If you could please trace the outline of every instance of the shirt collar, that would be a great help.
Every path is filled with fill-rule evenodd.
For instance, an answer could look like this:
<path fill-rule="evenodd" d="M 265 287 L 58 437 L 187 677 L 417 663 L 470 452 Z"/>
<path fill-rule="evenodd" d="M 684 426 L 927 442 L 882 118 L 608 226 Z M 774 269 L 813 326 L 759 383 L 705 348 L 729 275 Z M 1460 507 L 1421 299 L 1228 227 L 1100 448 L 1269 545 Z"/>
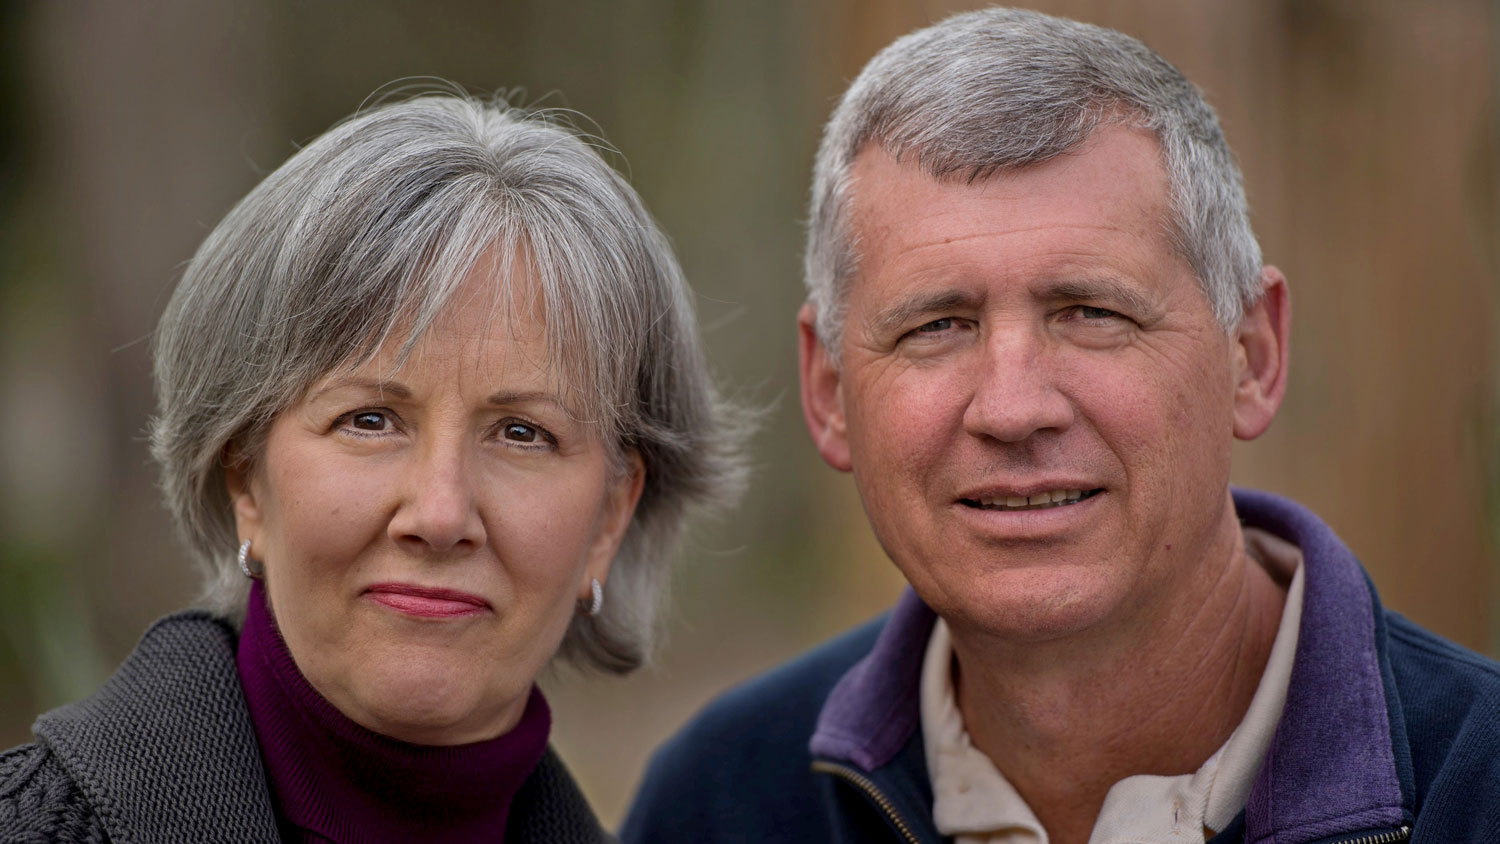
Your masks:
<path fill-rule="evenodd" d="M 1263 528 L 1301 548 L 1306 560 L 1304 607 L 1293 671 L 1283 714 L 1247 801 L 1247 830 L 1255 841 L 1273 833 L 1290 844 L 1370 828 L 1400 826 L 1406 816 L 1377 641 L 1378 607 L 1372 587 L 1351 551 L 1314 514 L 1290 500 L 1267 493 L 1236 489 L 1232 493 L 1243 524 Z M 815 756 L 847 762 L 869 772 L 888 764 L 913 737 L 919 738 L 919 685 L 924 648 L 936 616 L 908 589 L 896 605 L 870 654 L 850 668 L 825 701 L 808 748 Z"/>
<path fill-rule="evenodd" d="M 1193 773 L 1174 776 L 1130 776 L 1116 783 L 1105 798 L 1091 843 L 1118 842 L 1180 842 L 1182 830 L 1224 829 L 1242 809 L 1263 756 L 1273 736 L 1284 703 L 1297 642 L 1303 593 L 1300 551 L 1285 541 L 1254 528 L 1246 530 L 1246 545 L 1254 557 L 1283 577 L 1291 573 L 1282 615 L 1267 664 L 1242 721 L 1222 746 Z M 935 824 L 943 835 L 982 833 L 985 841 L 1046 844 L 1047 836 L 1033 812 L 989 757 L 972 745 L 956 703 L 952 681 L 952 646 L 948 628 L 940 618 L 933 628 L 925 653 L 920 690 L 920 711 L 926 757 L 933 787 Z"/>

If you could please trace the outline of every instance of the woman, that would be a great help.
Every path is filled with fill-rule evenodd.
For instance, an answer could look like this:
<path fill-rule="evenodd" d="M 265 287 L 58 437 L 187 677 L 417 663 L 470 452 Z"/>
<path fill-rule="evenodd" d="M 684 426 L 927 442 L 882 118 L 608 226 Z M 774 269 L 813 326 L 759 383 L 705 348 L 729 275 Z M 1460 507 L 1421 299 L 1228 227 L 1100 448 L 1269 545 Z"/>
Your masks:
<path fill-rule="evenodd" d="M 561 763 L 546 747 L 551 717 L 534 679 L 555 655 L 618 674 L 637 668 L 648 654 L 669 557 L 687 511 L 722 500 L 738 480 L 737 447 L 706 372 L 683 279 L 669 248 L 630 187 L 583 140 L 539 114 L 454 96 L 425 96 L 367 111 L 330 130 L 267 177 L 211 233 L 189 266 L 160 322 L 154 348 L 159 410 L 151 435 L 168 505 L 208 573 L 210 608 L 161 619 L 98 694 L 40 717 L 35 742 L 0 755 L 0 839 L 107 841 L 590 841 L 606 837 Z"/>

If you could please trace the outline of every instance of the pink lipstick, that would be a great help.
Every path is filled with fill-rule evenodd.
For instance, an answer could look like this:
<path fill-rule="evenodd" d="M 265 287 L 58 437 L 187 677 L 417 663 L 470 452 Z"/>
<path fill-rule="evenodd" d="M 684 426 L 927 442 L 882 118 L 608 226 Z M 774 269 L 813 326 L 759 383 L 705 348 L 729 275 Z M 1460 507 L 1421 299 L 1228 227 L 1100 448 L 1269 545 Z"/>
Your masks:
<path fill-rule="evenodd" d="M 407 615 L 430 618 L 454 618 L 490 611 L 490 604 L 479 596 L 455 590 L 419 586 L 401 583 L 378 583 L 367 588 L 365 595 L 380 604 Z"/>

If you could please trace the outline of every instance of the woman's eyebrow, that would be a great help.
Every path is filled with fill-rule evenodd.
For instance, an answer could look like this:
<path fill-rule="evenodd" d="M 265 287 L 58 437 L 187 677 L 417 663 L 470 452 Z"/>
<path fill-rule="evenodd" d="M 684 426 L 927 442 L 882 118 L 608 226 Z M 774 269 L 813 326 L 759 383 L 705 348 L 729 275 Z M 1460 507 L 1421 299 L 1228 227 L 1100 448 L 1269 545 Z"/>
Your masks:
<path fill-rule="evenodd" d="M 328 383 L 313 392 L 310 399 L 315 401 L 334 391 L 349 389 L 373 392 L 404 400 L 412 397 L 412 391 L 404 383 L 370 378 L 356 378 L 341 379 Z M 537 390 L 526 391 L 503 390 L 490 394 L 485 400 L 487 404 L 496 406 L 531 402 L 542 402 L 562 407 L 562 403 L 558 396 L 550 392 Z"/>
<path fill-rule="evenodd" d="M 352 389 L 370 392 L 405 400 L 411 398 L 412 391 L 402 383 L 371 378 L 349 377 L 330 381 L 313 392 L 309 399 L 315 401 L 336 390 Z"/>
<path fill-rule="evenodd" d="M 552 393 L 543 391 L 518 391 L 500 390 L 487 397 L 486 402 L 491 405 L 500 406 L 534 402 L 541 402 L 551 404 L 559 408 L 564 407 L 558 396 Z"/>

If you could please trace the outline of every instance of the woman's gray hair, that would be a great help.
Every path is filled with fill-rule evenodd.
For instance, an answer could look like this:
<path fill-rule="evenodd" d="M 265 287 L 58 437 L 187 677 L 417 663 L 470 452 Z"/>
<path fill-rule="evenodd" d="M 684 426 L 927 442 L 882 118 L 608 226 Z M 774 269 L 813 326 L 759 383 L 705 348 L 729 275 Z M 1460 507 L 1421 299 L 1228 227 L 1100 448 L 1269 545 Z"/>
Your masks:
<path fill-rule="evenodd" d="M 632 450 L 645 462 L 644 490 L 609 577 L 608 598 L 598 616 L 576 615 L 559 653 L 577 663 L 623 674 L 643 664 L 651 650 L 676 548 L 689 513 L 729 502 L 743 482 L 742 434 L 710 379 L 687 288 L 671 248 L 629 184 L 599 156 L 593 140 L 568 128 L 557 114 L 446 94 L 421 96 L 359 112 L 300 150 L 250 192 L 207 237 L 187 268 L 160 321 L 153 345 L 159 409 L 150 430 L 168 507 L 207 573 L 206 602 L 229 615 L 242 611 L 248 585 L 235 564 L 237 533 L 225 479 L 226 460 L 255 462 L 271 421 L 325 374 L 369 359 L 389 337 L 402 339 L 409 353 L 473 265 L 492 248 L 523 263 L 540 293 L 552 365 L 558 367 L 566 407 L 599 425 L 617 472 Z"/>
<path fill-rule="evenodd" d="M 1250 226 L 1241 176 L 1211 106 L 1177 69 L 1138 40 L 1112 30 L 1022 10 L 994 8 L 957 15 L 896 40 L 874 57 L 845 93 L 825 128 L 813 176 L 805 277 L 820 339 L 837 363 L 849 282 L 857 268 L 859 243 L 850 223 L 851 173 L 855 158 L 873 143 L 899 161 L 911 157 L 933 178 L 981 179 L 1001 170 L 1045 161 L 1077 148 L 1101 124 L 1116 123 L 1151 130 L 1159 139 L 1169 183 L 1171 219 L 1166 221 L 1171 244 L 1192 265 L 1220 323 L 1227 330 L 1238 324 L 1245 306 L 1260 298 L 1261 251 Z"/>

